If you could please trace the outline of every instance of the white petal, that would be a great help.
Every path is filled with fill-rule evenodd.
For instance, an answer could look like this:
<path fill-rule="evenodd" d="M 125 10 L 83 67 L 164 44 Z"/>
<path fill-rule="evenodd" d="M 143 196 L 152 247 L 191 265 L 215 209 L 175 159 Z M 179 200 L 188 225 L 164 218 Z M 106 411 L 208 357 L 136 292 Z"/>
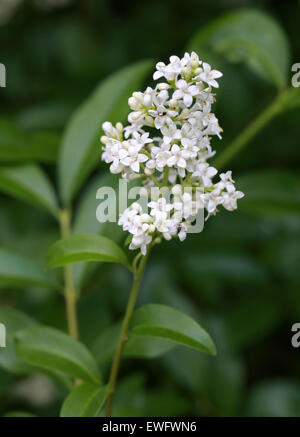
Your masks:
<path fill-rule="evenodd" d="M 146 155 L 142 153 L 140 154 L 138 154 L 138 161 L 141 162 L 146 162 L 148 159 L 147 155 Z"/>
<path fill-rule="evenodd" d="M 131 164 L 131 168 L 134 172 L 138 173 L 139 171 L 140 165 L 139 167 L 139 163 L 140 162 L 136 161 Z"/>
<path fill-rule="evenodd" d="M 163 77 L 163 73 L 160 71 L 156 71 L 153 75 L 153 79 L 156 80 L 157 80 L 162 77 Z"/>
<path fill-rule="evenodd" d="M 187 107 L 191 106 L 193 101 L 193 97 L 189 94 L 184 94 L 184 99 L 183 97 L 184 103 Z"/>
<path fill-rule="evenodd" d="M 173 93 L 172 98 L 176 100 L 177 100 L 181 98 L 182 98 L 183 94 L 184 93 L 180 90 L 177 90 Z"/>

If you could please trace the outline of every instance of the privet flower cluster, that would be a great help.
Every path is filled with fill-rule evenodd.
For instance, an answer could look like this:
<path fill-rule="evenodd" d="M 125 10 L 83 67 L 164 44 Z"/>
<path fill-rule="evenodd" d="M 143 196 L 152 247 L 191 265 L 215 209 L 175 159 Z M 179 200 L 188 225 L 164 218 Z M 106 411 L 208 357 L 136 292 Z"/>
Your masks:
<path fill-rule="evenodd" d="M 154 186 L 160 187 L 167 186 L 171 192 L 167 199 L 163 194 L 148 203 L 149 209 L 146 213 L 136 201 L 121 214 L 119 224 L 131 234 L 130 249 L 139 249 L 144 256 L 148 245 L 162 237 L 168 240 L 175 236 L 184 241 L 189 227 L 200 209 L 207 211 L 207 218 L 217 213 L 219 205 L 230 211 L 237 209 L 237 200 L 243 197 L 243 193 L 236 190 L 230 171 L 220 174 L 218 182 L 213 181 L 219 172 L 207 162 L 215 153 L 212 149 L 211 140 L 215 135 L 220 139 L 222 130 L 215 115 L 211 111 L 211 107 L 215 100 L 213 89 L 218 87 L 217 79 L 223 76 L 221 72 L 211 69 L 210 65 L 199 60 L 197 53 L 186 53 L 182 59 L 171 55 L 169 64 L 158 62 L 153 76 L 154 80 L 163 79 L 153 88 L 149 87 L 143 92 L 134 92 L 128 101 L 131 111 L 128 117 L 129 124 L 124 127 L 120 122 L 113 126 L 109 121 L 102 125 L 105 135 L 100 138 L 105 147 L 101 158 L 110 165 L 111 173 L 119 173 L 128 180 L 141 178 L 144 186 L 148 191 Z"/>

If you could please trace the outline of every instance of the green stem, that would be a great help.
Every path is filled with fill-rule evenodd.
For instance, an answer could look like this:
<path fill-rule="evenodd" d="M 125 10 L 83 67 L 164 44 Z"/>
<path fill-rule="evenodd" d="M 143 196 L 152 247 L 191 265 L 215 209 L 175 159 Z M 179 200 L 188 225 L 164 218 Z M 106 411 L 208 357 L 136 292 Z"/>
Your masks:
<path fill-rule="evenodd" d="M 281 92 L 278 96 L 254 121 L 232 142 L 219 156 L 214 162 L 213 165 L 219 169 L 223 167 L 234 156 L 246 146 L 249 142 L 265 125 L 282 111 L 285 99 L 286 93 L 290 90 L 286 90 Z"/>
<path fill-rule="evenodd" d="M 70 265 L 64 266 L 64 282 L 65 286 L 64 289 L 64 293 L 66 305 L 66 311 L 69 335 L 74 339 L 78 339 L 78 325 L 77 321 L 76 300 L 76 292 L 74 284 L 72 269 Z M 70 235 L 70 230 L 71 214 L 69 210 L 65 209 L 60 211 L 59 215 L 59 219 L 61 232 L 61 237 L 66 237 Z"/>
<path fill-rule="evenodd" d="M 125 345 L 128 340 L 127 335 L 129 326 L 134 309 L 140 286 L 141 281 L 145 268 L 149 254 L 150 250 L 148 247 L 147 255 L 143 256 L 139 265 L 134 274 L 134 278 L 132 287 L 127 305 L 125 315 L 123 321 L 120 335 L 114 357 L 110 373 L 109 382 L 109 390 L 106 403 L 106 417 L 111 417 L 112 411 L 112 407 L 113 397 L 115 389 L 121 361 L 123 351 Z"/>
<path fill-rule="evenodd" d="M 162 185 L 165 186 L 168 184 L 169 168 L 170 167 L 165 167 L 164 174 L 163 182 Z"/>

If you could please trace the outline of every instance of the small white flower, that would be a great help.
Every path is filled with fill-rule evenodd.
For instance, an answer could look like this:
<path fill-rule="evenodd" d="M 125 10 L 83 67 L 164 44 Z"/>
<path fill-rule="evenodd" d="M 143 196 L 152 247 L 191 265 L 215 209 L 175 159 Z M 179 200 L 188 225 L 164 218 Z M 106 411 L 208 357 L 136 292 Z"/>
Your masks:
<path fill-rule="evenodd" d="M 172 98 L 177 100 L 182 99 L 183 99 L 184 104 L 188 107 L 192 106 L 194 95 L 195 97 L 198 93 L 198 88 L 194 85 L 190 85 L 183 79 L 179 79 L 176 83 L 177 90 L 174 92 Z"/>
<path fill-rule="evenodd" d="M 210 65 L 209 64 L 204 62 L 202 65 L 203 67 L 203 72 L 198 75 L 199 79 L 205 82 L 209 85 L 213 87 L 218 88 L 219 86 L 218 82 L 215 79 L 222 77 L 223 75 L 220 71 L 216 70 L 212 70 Z"/>
<path fill-rule="evenodd" d="M 197 169 L 196 170 L 193 174 L 193 178 L 201 181 L 204 187 L 210 187 L 212 184 L 212 178 L 217 174 L 217 170 L 213 167 L 211 165 L 210 167 L 208 163 L 201 163 L 197 165 Z"/>
<path fill-rule="evenodd" d="M 243 192 L 234 190 L 234 191 L 227 192 L 223 192 L 222 195 L 223 201 L 222 203 L 223 207 L 229 211 L 233 211 L 233 210 L 237 209 L 237 200 L 242 198 L 244 197 L 244 193 Z"/>
<path fill-rule="evenodd" d="M 168 80 L 170 81 L 174 80 L 177 75 L 177 74 L 181 73 L 182 67 L 180 58 L 176 56 L 171 56 L 170 58 L 170 62 L 167 66 L 162 62 L 157 63 L 156 66 L 157 71 L 153 74 L 153 79 L 156 80 L 162 77 L 164 77 Z"/>
<path fill-rule="evenodd" d="M 176 144 L 174 144 L 171 148 L 170 153 L 171 151 L 171 157 L 168 159 L 167 164 L 169 167 L 176 166 L 185 169 L 186 167 L 186 160 L 183 158 L 182 153 L 182 149 Z"/>
<path fill-rule="evenodd" d="M 156 128 L 159 129 L 163 126 L 166 125 L 173 125 L 172 118 L 177 116 L 178 113 L 176 111 L 167 109 L 164 105 L 159 105 L 156 109 L 152 109 L 148 111 L 149 115 L 154 118 L 154 123 Z"/>

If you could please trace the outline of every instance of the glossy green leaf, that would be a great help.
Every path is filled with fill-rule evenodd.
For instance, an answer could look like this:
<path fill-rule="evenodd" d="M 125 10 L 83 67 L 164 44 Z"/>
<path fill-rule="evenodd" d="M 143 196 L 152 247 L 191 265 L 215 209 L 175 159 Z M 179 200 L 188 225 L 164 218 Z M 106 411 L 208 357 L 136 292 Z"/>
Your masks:
<path fill-rule="evenodd" d="M 237 183 L 237 188 L 245 193 L 245 197 L 239 203 L 239 208 L 255 213 L 266 214 L 280 214 L 284 215 L 300 213 L 300 178 L 298 174 L 281 170 L 269 170 L 265 170 L 252 173 L 238 178 Z"/>
<path fill-rule="evenodd" d="M 91 170 L 97 163 L 100 159 L 100 147 L 99 138 L 101 130 L 101 125 L 105 120 L 118 121 L 122 121 L 128 112 L 127 100 L 131 93 L 139 88 L 150 70 L 153 62 L 146 60 L 125 68 L 109 77 L 103 82 L 99 86 L 88 100 L 75 112 L 68 125 L 63 139 L 59 161 L 59 181 L 61 194 L 65 204 L 69 203 Z"/>
<path fill-rule="evenodd" d="M 51 132 L 43 131 L 38 131 L 33 133 L 29 133 L 21 130 L 14 124 L 5 120 L 0 120 L 0 162 L 15 162 L 31 162 L 35 161 L 42 162 L 54 162 L 56 159 L 60 143 L 59 138 L 57 135 Z"/>
<path fill-rule="evenodd" d="M 74 388 L 72 392 L 68 396 L 63 403 L 60 415 L 62 417 L 98 417 L 106 399 L 108 388 L 107 386 L 101 386 L 93 384 L 88 382 L 85 382 Z"/>
<path fill-rule="evenodd" d="M 45 271 L 35 260 L 31 260 L 27 257 L 19 255 L 5 249 L 0 249 L 0 286 L 14 286 L 19 287 L 36 286 L 40 286 L 52 288 L 59 288 L 59 285 L 49 272 Z"/>
<path fill-rule="evenodd" d="M 214 355 L 217 352 L 215 346 L 209 334 L 195 321 L 190 317 L 183 313 L 168 306 L 156 304 L 150 304 L 142 307 L 135 311 L 131 325 L 131 333 L 136 336 L 153 337 L 169 340 L 175 343 L 190 347 L 206 353 Z"/>
<path fill-rule="evenodd" d="M 42 369 L 49 371 L 59 372 L 68 376 L 97 383 L 101 380 L 98 368 L 94 358 L 86 347 L 66 334 L 56 329 L 45 327 L 34 327 L 17 332 L 15 336 L 17 355 L 25 361 Z"/>
<path fill-rule="evenodd" d="M 156 358 L 166 353 L 174 348 L 174 343 L 166 339 L 148 337 L 140 336 L 136 336 L 129 332 L 127 341 L 124 350 L 124 356 L 130 358 L 130 357 L 141 358 Z M 99 363 L 106 362 L 112 358 L 116 348 L 121 329 L 121 323 L 119 323 L 110 327 L 105 331 L 101 333 L 94 343 L 92 349 L 96 358 Z"/>
<path fill-rule="evenodd" d="M 130 268 L 126 255 L 120 247 L 111 240 L 105 237 L 91 234 L 82 234 L 78 235 L 73 235 L 62 239 L 55 243 L 50 249 L 47 256 L 47 264 L 49 268 L 57 268 L 66 265 L 84 261 L 95 262 L 107 262 L 120 263 Z"/>
<path fill-rule="evenodd" d="M 15 333 L 19 331 L 36 325 L 36 321 L 31 318 L 25 314 L 13 308 L 9 307 L 2 306 L 0 309 L 0 323 L 4 323 L 6 330 L 6 348 L 0 348 L 0 366 L 4 368 L 8 372 L 25 374 L 31 371 L 32 367 L 17 357 L 14 345 L 13 337 Z"/>
<path fill-rule="evenodd" d="M 34 205 L 45 208 L 53 214 L 57 216 L 57 203 L 55 193 L 47 177 L 39 167 L 34 165 L 24 165 L 26 166 L 8 167 L 0 167 L 0 190 L 8 194 Z"/>
<path fill-rule="evenodd" d="M 188 45 L 189 49 L 197 52 L 201 59 L 211 61 L 213 56 L 218 60 L 224 58 L 229 61 L 236 62 L 244 61 L 255 71 L 265 79 L 272 82 L 279 88 L 283 88 L 287 83 L 290 64 L 290 58 L 288 42 L 286 37 L 279 24 L 270 17 L 262 12 L 257 10 L 245 10 L 245 9 L 228 13 L 220 17 L 201 29 L 192 39 Z"/>

